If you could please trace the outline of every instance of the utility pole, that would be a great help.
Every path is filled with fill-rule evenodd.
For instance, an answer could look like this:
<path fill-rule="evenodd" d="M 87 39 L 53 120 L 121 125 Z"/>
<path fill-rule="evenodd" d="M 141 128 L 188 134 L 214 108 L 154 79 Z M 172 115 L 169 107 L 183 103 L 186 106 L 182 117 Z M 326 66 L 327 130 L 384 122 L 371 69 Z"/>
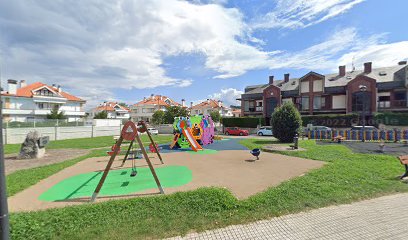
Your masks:
<path fill-rule="evenodd" d="M 2 102 L 1 93 L 0 96 L 0 106 L 1 104 L 0 111 L 0 239 L 3 240 L 8 240 L 9 238 L 9 219 L 7 199 L 6 186 L 5 168 L 4 159 L 3 133 L 3 117 L 2 112 L 3 106 Z M 0 73 L 0 94 L 1 92 L 2 91 L 1 84 L 1 71 Z"/>

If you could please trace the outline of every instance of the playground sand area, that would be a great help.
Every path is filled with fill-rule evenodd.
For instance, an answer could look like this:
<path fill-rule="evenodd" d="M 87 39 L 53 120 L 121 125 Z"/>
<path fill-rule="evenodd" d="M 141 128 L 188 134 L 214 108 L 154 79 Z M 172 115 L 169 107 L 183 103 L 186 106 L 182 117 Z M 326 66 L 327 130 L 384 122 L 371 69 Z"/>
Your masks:
<path fill-rule="evenodd" d="M 213 152 L 209 154 L 196 154 L 190 151 L 185 152 L 161 153 L 165 164 L 161 164 L 156 154 L 150 153 L 149 155 L 167 195 L 175 192 L 192 190 L 202 187 L 224 187 L 230 190 L 237 198 L 242 199 L 263 191 L 272 186 L 276 186 L 289 179 L 300 176 L 313 169 L 317 169 L 324 165 L 324 162 L 299 158 L 272 153 L 262 152 L 258 161 L 246 150 L 227 150 Z M 99 157 L 97 158 L 89 158 L 63 170 L 45 179 L 25 190 L 9 198 L 9 207 L 11 211 L 31 211 L 89 203 L 90 197 L 110 157 Z M 108 177 L 117 175 L 116 182 L 106 182 L 96 202 L 116 199 L 155 195 L 160 194 L 149 171 L 145 159 L 136 159 L 136 164 L 139 174 L 133 178 L 129 176 L 133 162 L 129 160 L 120 168 L 123 156 L 116 158 Z M 102 195 L 104 189 L 116 190 L 120 188 L 127 188 L 133 184 L 145 185 L 145 189 L 136 187 L 137 192 L 115 191 L 109 192 L 120 194 L 114 196 Z M 62 193 L 63 198 L 53 201 L 43 201 L 52 189 L 56 191 L 67 191 Z M 79 179 L 78 187 L 73 185 L 74 192 L 62 186 L 69 186 L 69 181 L 62 185 L 57 185 L 74 178 Z M 76 198 L 71 198 L 83 191 L 86 195 Z M 79 176 L 83 176 L 82 181 Z"/>

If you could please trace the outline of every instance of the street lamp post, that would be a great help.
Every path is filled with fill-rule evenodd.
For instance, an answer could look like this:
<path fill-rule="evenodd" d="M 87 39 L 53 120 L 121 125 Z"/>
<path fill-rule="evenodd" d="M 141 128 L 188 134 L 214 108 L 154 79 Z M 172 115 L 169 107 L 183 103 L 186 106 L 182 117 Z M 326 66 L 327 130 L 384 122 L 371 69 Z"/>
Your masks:
<path fill-rule="evenodd" d="M 362 142 L 365 142 L 365 127 L 366 123 L 365 118 L 365 98 L 364 94 L 367 90 L 367 86 L 363 85 L 360 85 L 359 87 L 362 97 L 362 115 L 363 123 L 362 130 L 363 134 L 362 138 Z"/>
<path fill-rule="evenodd" d="M 3 135 L 2 128 L 3 130 L 2 112 L 3 104 L 2 106 L 1 92 L 2 88 L 1 87 L 1 80 L 0 83 L 0 239 L 7 240 L 9 239 L 9 219 L 7 199 L 6 186 L 5 168 L 4 157 Z"/>

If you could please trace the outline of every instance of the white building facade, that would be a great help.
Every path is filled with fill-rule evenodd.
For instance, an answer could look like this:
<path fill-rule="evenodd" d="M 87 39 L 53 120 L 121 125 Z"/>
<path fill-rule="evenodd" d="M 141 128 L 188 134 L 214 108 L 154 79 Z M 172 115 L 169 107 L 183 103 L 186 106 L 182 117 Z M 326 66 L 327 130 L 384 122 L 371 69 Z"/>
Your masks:
<path fill-rule="evenodd" d="M 47 119 L 47 114 L 50 114 L 52 110 L 56 108 L 59 112 L 63 112 L 69 122 L 81 120 L 85 115 L 85 111 L 82 109 L 86 101 L 65 92 L 63 92 L 60 86 L 51 86 L 38 82 L 28 85 L 27 86 L 25 80 L 20 81 L 9 79 L 8 82 L 8 91 L 4 91 L 1 93 L 2 97 L 3 122 L 19 122 L 42 121 Z"/>
<path fill-rule="evenodd" d="M 166 107 L 174 106 L 178 106 L 185 107 L 185 102 L 184 98 L 182 101 L 182 105 L 169 98 L 165 96 L 152 94 L 150 97 L 146 97 L 141 101 L 135 104 L 130 107 L 131 111 L 131 116 L 134 121 L 141 121 L 150 122 L 154 113 L 155 112 L 159 110 L 164 111 L 166 111 Z"/>
<path fill-rule="evenodd" d="M 94 118 L 96 114 L 106 110 L 107 113 L 107 118 L 110 119 L 129 119 L 130 117 L 130 109 L 117 103 L 118 102 L 104 102 L 104 103 L 93 109 L 89 112 L 89 118 Z"/>

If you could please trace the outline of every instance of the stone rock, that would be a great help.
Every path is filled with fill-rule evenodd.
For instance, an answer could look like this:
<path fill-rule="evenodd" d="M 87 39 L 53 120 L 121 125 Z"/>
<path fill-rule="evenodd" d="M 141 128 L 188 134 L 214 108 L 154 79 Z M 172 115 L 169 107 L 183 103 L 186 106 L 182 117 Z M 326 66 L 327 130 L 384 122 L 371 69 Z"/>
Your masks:
<path fill-rule="evenodd" d="M 22 143 L 20 151 L 18 158 L 21 159 L 27 159 L 40 158 L 44 156 L 45 154 L 45 148 L 41 148 L 38 146 L 39 134 L 37 131 L 30 131 L 27 135 L 25 141 Z"/>

